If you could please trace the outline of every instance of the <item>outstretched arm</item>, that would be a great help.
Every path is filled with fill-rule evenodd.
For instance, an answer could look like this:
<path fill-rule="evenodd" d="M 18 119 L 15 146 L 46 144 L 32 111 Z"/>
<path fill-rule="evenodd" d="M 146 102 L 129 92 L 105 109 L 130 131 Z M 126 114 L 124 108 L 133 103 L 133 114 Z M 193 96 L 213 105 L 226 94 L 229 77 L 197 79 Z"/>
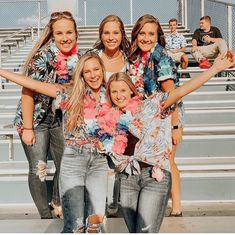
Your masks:
<path fill-rule="evenodd" d="M 164 105 L 164 109 L 170 106 L 186 95 L 199 88 L 205 83 L 218 73 L 222 71 L 227 68 L 231 67 L 235 65 L 235 55 L 229 51 L 226 55 L 221 55 L 217 57 L 212 67 L 211 68 L 188 81 L 183 84 L 182 86 L 175 89 L 169 93 L 169 96 Z"/>
<path fill-rule="evenodd" d="M 37 81 L 29 77 L 18 74 L 2 69 L 0 69 L 0 76 L 11 81 L 15 83 L 31 90 L 34 92 L 40 93 L 54 98 L 56 97 L 56 92 L 58 89 L 58 87 L 54 84 L 52 84 L 44 82 Z"/>

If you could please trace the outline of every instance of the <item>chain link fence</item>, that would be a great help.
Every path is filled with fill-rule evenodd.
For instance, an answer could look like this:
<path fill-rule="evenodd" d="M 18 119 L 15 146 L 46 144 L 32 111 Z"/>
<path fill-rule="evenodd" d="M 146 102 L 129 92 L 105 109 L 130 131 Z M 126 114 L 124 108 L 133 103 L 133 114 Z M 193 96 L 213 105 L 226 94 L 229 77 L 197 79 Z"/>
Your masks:
<path fill-rule="evenodd" d="M 177 18 L 181 23 L 181 9 L 179 9 L 181 0 L 141 0 L 76 0 L 75 8 L 78 8 L 75 16 L 77 20 L 78 26 L 89 25 L 98 25 L 106 15 L 113 14 L 120 16 L 125 24 L 135 23 L 135 22 L 142 14 L 151 14 L 158 18 L 161 23 L 166 23 L 171 18 Z M 39 23 L 43 27 L 48 21 L 48 9 L 46 0 L 0 0 L 0 28 L 20 28 L 30 26 L 36 27 Z M 63 0 L 54 1 L 58 5 Z M 65 9 L 69 0 L 66 0 Z"/>

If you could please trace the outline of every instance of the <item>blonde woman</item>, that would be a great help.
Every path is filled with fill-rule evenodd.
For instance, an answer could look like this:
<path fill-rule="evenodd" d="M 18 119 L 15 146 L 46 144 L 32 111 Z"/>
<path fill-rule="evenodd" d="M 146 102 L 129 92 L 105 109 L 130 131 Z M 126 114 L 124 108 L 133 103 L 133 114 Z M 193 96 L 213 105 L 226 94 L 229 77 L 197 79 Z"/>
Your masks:
<path fill-rule="evenodd" d="M 1 70 L 0 75 L 33 91 L 56 99 L 55 102 L 55 107 L 62 111 L 63 115 L 63 144 L 65 141 L 65 147 L 62 158 L 60 174 L 60 192 L 62 207 L 64 215 L 64 226 L 63 233 L 82 232 L 93 230 L 100 231 L 105 212 L 107 184 L 107 174 L 108 166 L 106 157 L 98 152 L 99 148 L 99 140 L 95 137 L 97 124 L 96 121 L 98 112 L 102 104 L 106 102 L 106 91 L 104 85 L 104 67 L 100 57 L 95 53 L 89 52 L 81 57 L 75 69 L 73 77 L 73 86 L 70 85 L 58 88 L 58 85 L 36 81 L 27 77 Z"/>
<path fill-rule="evenodd" d="M 16 115 L 14 122 L 19 133 L 20 137 L 29 165 L 28 183 L 31 195 L 42 219 L 52 218 L 53 214 L 58 217 L 62 217 L 62 212 L 60 204 L 59 190 L 58 185 L 58 180 L 62 155 L 64 147 L 63 135 L 61 123 L 61 112 L 53 112 L 52 105 L 52 98 L 32 91 L 23 87 L 21 99 L 17 108 Z M 24 75 L 28 76 L 35 80 L 50 83 L 69 83 L 74 69 L 79 57 L 77 45 L 77 28 L 75 20 L 70 12 L 56 12 L 52 13 L 50 19 L 43 32 L 40 38 L 32 50 L 24 65 Z M 56 168 L 53 180 L 53 185 L 52 200 L 49 208 L 48 201 L 48 196 L 46 182 L 46 172 L 48 156 L 51 156 Z"/>

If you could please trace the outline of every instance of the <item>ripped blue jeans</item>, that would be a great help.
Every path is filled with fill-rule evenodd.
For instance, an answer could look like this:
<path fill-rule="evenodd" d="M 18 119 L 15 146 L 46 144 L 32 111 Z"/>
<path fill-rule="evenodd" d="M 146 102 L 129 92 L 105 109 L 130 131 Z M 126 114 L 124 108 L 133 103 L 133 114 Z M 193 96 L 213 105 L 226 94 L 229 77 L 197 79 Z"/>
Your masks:
<path fill-rule="evenodd" d="M 81 227 L 85 225 L 85 221 L 88 216 L 92 214 L 100 214 L 104 216 L 105 212 L 107 185 L 107 174 L 108 166 L 106 157 L 104 155 L 97 153 L 97 150 L 88 145 L 78 147 L 66 146 L 63 157 L 62 158 L 60 176 L 60 193 L 62 206 L 64 217 L 64 227 L 62 232 L 67 233 L 71 233 L 77 230 Z"/>
<path fill-rule="evenodd" d="M 140 175 L 133 175 L 129 176 L 123 173 L 120 174 L 121 185 L 120 192 L 121 204 L 124 218 L 127 226 L 130 233 L 155 233 L 159 232 L 161 224 L 163 220 L 169 197 L 171 188 L 171 173 L 165 170 L 165 176 L 161 182 L 157 182 L 154 178 L 151 177 L 151 167 L 147 167 L 142 169 Z"/>
<path fill-rule="evenodd" d="M 48 154 L 50 154 L 53 160 L 56 170 L 53 179 L 53 185 L 52 200 L 55 205 L 60 205 L 59 186 L 59 178 L 61 159 L 63 154 L 64 148 L 64 138 L 61 123 L 57 118 L 55 118 L 53 113 L 49 113 L 43 122 L 38 125 L 34 130 L 35 135 L 36 139 L 36 143 L 32 146 L 28 146 L 22 141 L 22 137 L 20 136 L 23 147 L 29 164 L 28 182 L 31 195 L 40 215 L 42 219 L 52 218 L 52 214 L 48 205 L 48 195 L 46 181 L 46 172 L 47 166 Z"/>

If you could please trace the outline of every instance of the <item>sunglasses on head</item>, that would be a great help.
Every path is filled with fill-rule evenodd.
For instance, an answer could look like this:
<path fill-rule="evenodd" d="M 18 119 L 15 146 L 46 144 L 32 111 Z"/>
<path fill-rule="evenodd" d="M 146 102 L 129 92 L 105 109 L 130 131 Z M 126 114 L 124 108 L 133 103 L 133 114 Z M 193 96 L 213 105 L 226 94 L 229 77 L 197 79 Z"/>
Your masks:
<path fill-rule="evenodd" d="M 64 11 L 62 12 L 53 12 L 51 15 L 51 19 L 53 20 L 57 19 L 61 16 L 63 16 L 68 19 L 69 19 L 73 18 L 72 14 L 68 11 Z"/>

